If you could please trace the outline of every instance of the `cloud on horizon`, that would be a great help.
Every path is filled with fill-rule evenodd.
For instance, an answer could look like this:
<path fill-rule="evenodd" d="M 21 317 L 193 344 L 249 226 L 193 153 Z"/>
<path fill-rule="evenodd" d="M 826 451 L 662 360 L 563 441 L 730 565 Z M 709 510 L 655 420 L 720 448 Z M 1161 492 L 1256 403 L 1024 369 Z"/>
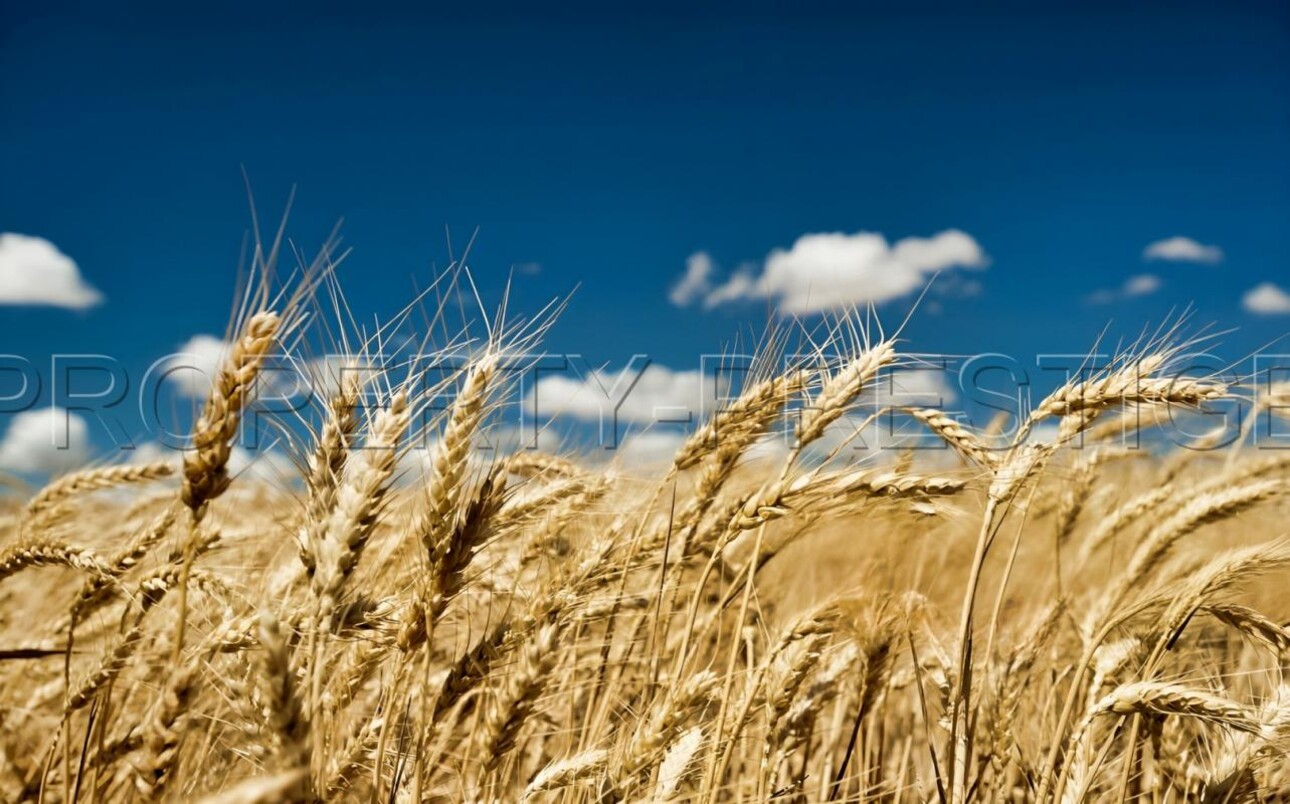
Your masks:
<path fill-rule="evenodd" d="M 67 471 L 85 464 L 90 456 L 87 422 L 82 416 L 54 406 L 14 414 L 0 444 L 0 469 L 18 473 L 48 475 Z"/>
<path fill-rule="evenodd" d="M 1209 264 L 1217 264 L 1223 261 L 1225 254 L 1218 246 L 1202 244 L 1191 238 L 1176 236 L 1151 243 L 1144 249 L 1143 260 L 1150 261 L 1194 262 Z"/>
<path fill-rule="evenodd" d="M 717 377 L 699 370 L 675 370 L 659 363 L 651 363 L 638 373 L 630 369 L 611 374 L 596 373 L 580 377 L 557 375 L 542 378 L 524 400 L 525 415 L 538 417 L 539 424 L 555 417 L 566 417 L 585 422 L 595 422 L 611 416 L 620 425 L 650 425 L 668 423 L 697 425 L 722 404 L 729 393 L 729 378 L 723 378 L 719 385 Z M 889 406 L 914 405 L 926 407 L 949 404 L 957 399 L 955 374 L 932 363 L 883 373 L 857 401 L 856 407 L 866 412 Z"/>
<path fill-rule="evenodd" d="M 170 356 L 164 367 L 166 379 L 182 396 L 193 398 L 204 398 L 209 392 L 224 357 L 228 352 L 230 344 L 221 338 L 206 334 L 199 334 L 192 337 L 180 347 L 177 354 Z"/>
<path fill-rule="evenodd" d="M 84 280 L 76 263 L 49 241 L 39 237 L 8 232 L 0 234 L 0 305 L 50 306 L 71 309 L 86 309 L 104 301 L 103 295 Z"/>
<path fill-rule="evenodd" d="M 673 370 L 661 364 L 651 363 L 637 374 L 629 369 L 609 375 L 597 372 L 581 377 L 554 375 L 542 378 L 524 400 L 525 408 L 530 415 L 535 411 L 539 417 L 567 416 L 584 421 L 597 421 L 604 415 L 614 414 L 619 423 L 650 424 L 675 409 L 698 412 L 703 401 L 706 387 L 709 401 L 713 398 L 714 387 L 712 378 L 705 379 L 699 370 Z"/>
<path fill-rule="evenodd" d="M 1242 301 L 1242 305 L 1246 311 L 1265 315 L 1290 313 L 1290 294 L 1278 286 L 1270 282 L 1264 282 L 1251 289 L 1244 294 Z"/>
<path fill-rule="evenodd" d="M 1163 282 L 1158 276 L 1150 274 L 1143 274 L 1130 277 L 1118 289 L 1103 289 L 1096 291 L 1088 296 L 1087 301 L 1091 304 L 1105 304 L 1120 300 L 1145 296 L 1155 293 L 1163 286 Z"/>
<path fill-rule="evenodd" d="M 755 264 L 741 267 L 720 284 L 715 283 L 715 267 L 707 252 L 697 252 L 688 259 L 685 273 L 672 287 L 668 297 L 675 306 L 688 306 L 699 300 L 705 309 L 732 303 L 772 299 L 782 313 L 811 314 L 872 303 L 879 304 L 909 295 L 923 287 L 937 272 L 956 268 L 985 269 L 989 258 L 974 238 L 958 229 L 947 229 L 928 238 L 908 237 L 890 244 L 882 234 L 872 232 L 804 234 L 788 249 L 774 249 L 759 268 Z"/>

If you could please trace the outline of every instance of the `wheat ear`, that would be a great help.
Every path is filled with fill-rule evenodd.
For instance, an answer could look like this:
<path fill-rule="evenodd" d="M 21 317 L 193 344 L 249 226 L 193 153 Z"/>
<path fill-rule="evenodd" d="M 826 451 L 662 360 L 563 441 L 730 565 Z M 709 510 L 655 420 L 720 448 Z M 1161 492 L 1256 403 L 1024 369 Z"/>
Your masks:
<path fill-rule="evenodd" d="M 274 311 L 261 311 L 250 318 L 242 335 L 234 345 L 222 364 L 193 432 L 194 449 L 185 455 L 183 464 L 184 478 L 181 497 L 196 519 L 201 518 L 208 503 L 222 493 L 228 486 L 227 464 L 246 400 L 264 359 L 274 343 L 282 322 Z"/>
<path fill-rule="evenodd" d="M 1137 714 L 1178 715 L 1199 718 L 1251 733 L 1259 733 L 1262 725 L 1248 708 L 1228 699 L 1208 692 L 1170 683 L 1150 681 L 1138 681 L 1121 686 L 1102 699 L 1094 709 L 1094 714 Z"/>
<path fill-rule="evenodd" d="M 43 538 L 24 541 L 0 552 L 0 581 L 30 567 L 49 566 L 60 566 L 80 570 L 98 577 L 106 577 L 111 575 L 110 568 L 92 551 L 87 548 L 76 547 L 52 540 Z"/>
<path fill-rule="evenodd" d="M 555 623 L 543 627 L 522 649 L 517 664 L 504 679 L 504 686 L 494 704 L 488 711 L 483 724 L 476 755 L 484 758 L 483 773 L 487 774 L 496 768 L 515 746 L 520 730 L 534 712 L 540 695 L 550 680 L 549 676 L 560 657 L 557 647 L 560 630 Z"/>
<path fill-rule="evenodd" d="M 894 362 L 896 358 L 894 342 L 884 341 L 869 349 L 864 350 L 839 371 L 825 379 L 818 395 L 808 403 L 802 414 L 797 437 L 799 445 L 809 444 L 821 437 L 827 427 L 841 417 L 854 400 L 874 381 L 880 370 Z"/>
<path fill-rule="evenodd" d="M 987 469 L 993 469 L 998 461 L 996 453 L 992 452 L 979 436 L 956 419 L 939 409 L 913 408 L 906 408 L 905 412 L 939 437 L 968 463 Z"/>
<path fill-rule="evenodd" d="M 557 790 L 597 778 L 602 774 L 608 758 L 608 751 L 600 749 L 583 752 L 574 756 L 552 762 L 536 774 L 521 795 L 521 801 L 526 801 L 541 793 Z"/>
<path fill-rule="evenodd" d="M 336 491 L 336 503 L 328 518 L 324 536 L 317 548 L 317 569 L 314 579 L 314 586 L 321 604 L 320 618 L 330 619 L 345 580 L 358 562 L 374 528 L 399 456 L 399 445 L 407 429 L 410 413 L 406 392 L 400 391 L 394 394 L 388 406 L 375 414 L 370 422 L 364 447 L 348 467 L 345 477 Z"/>
<path fill-rule="evenodd" d="M 698 716 L 715 692 L 719 679 L 715 673 L 705 671 L 694 675 L 680 683 L 673 685 L 650 717 L 642 722 L 619 757 L 615 760 L 612 770 L 612 781 L 614 788 L 621 795 L 626 795 L 644 770 L 654 767 L 663 757 L 668 748 L 692 719 Z"/>
<path fill-rule="evenodd" d="M 708 422 L 689 436 L 673 458 L 674 469 L 683 470 L 696 465 L 726 439 L 747 442 L 765 432 L 779 415 L 786 401 L 805 387 L 807 376 L 806 372 L 792 372 L 786 375 L 778 375 L 760 381 L 745 389 L 731 404 L 712 416 Z"/>
<path fill-rule="evenodd" d="M 259 642 L 262 648 L 260 677 L 267 707 L 267 732 L 273 735 L 279 746 L 285 770 L 309 768 L 309 723 L 304 713 L 295 675 L 291 669 L 289 649 L 275 617 L 266 610 L 261 612 L 259 619 Z"/>
<path fill-rule="evenodd" d="M 198 673 L 196 667 L 190 666 L 175 671 L 164 689 L 157 709 L 145 732 L 144 744 L 147 754 L 136 781 L 137 790 L 145 799 L 154 800 L 164 796 L 174 775 L 173 771 L 178 760 L 179 746 L 184 735 L 189 703 L 194 693 Z"/>
<path fill-rule="evenodd" d="M 187 583 L 194 557 L 195 528 L 204 518 L 210 503 L 227 489 L 230 482 L 227 465 L 246 401 L 265 357 L 274 344 L 282 323 L 276 312 L 262 311 L 249 318 L 242 334 L 223 362 L 193 432 L 193 449 L 184 455 L 181 500 L 190 509 L 192 527 L 185 545 L 179 587 L 178 615 L 171 662 L 178 664 L 183 650 L 187 616 Z"/>
<path fill-rule="evenodd" d="M 138 484 L 168 477 L 175 471 L 172 463 L 159 461 L 145 464 L 99 467 L 68 474 L 49 484 L 38 493 L 27 505 L 27 517 L 34 518 L 64 499 L 94 491 L 126 485 Z"/>
<path fill-rule="evenodd" d="M 655 804 L 663 804 L 674 800 L 677 790 L 688 774 L 703 745 L 703 726 L 696 724 L 675 739 L 658 766 L 657 781 L 651 800 Z"/>
<path fill-rule="evenodd" d="M 528 450 L 512 454 L 506 461 L 506 471 L 521 478 L 530 479 L 540 477 L 555 477 L 572 478 L 580 474 L 579 467 L 570 460 L 557 456 Z"/>
<path fill-rule="evenodd" d="M 1280 480 L 1266 480 L 1205 494 L 1195 498 L 1176 513 L 1152 529 L 1144 538 L 1130 558 L 1127 567 L 1098 597 L 1098 603 L 1086 623 L 1086 630 L 1100 625 L 1106 613 L 1122 602 L 1129 590 L 1143 581 L 1160 563 L 1178 540 L 1199 527 L 1234 515 L 1282 491 L 1285 485 Z"/>
<path fill-rule="evenodd" d="M 316 572 L 318 555 L 330 514 L 335 504 L 335 500 L 359 421 L 357 405 L 362 386 L 361 380 L 356 374 L 348 373 L 342 379 L 340 390 L 329 401 L 327 416 L 310 459 L 306 484 L 308 492 L 300 541 L 300 558 L 309 576 Z"/>
<path fill-rule="evenodd" d="M 416 531 L 427 554 L 433 556 L 456 525 L 463 496 L 469 455 L 475 434 L 482 425 L 490 390 L 498 370 L 499 356 L 491 352 L 473 364 L 468 371 L 460 393 L 454 401 L 451 413 L 441 439 L 436 446 L 432 461 L 433 473 L 428 491 L 427 505 Z"/>
<path fill-rule="evenodd" d="M 1025 425 L 1027 430 L 1039 421 L 1056 416 L 1078 417 L 1070 435 L 1087 428 L 1098 414 L 1112 407 L 1139 404 L 1178 404 L 1192 407 L 1221 398 L 1227 394 L 1227 385 L 1217 382 L 1186 377 L 1159 377 L 1150 376 L 1166 362 L 1166 355 L 1158 354 L 1143 358 L 1141 362 L 1125 365 L 1100 377 L 1082 381 L 1067 383 L 1048 396 L 1032 412 Z"/>

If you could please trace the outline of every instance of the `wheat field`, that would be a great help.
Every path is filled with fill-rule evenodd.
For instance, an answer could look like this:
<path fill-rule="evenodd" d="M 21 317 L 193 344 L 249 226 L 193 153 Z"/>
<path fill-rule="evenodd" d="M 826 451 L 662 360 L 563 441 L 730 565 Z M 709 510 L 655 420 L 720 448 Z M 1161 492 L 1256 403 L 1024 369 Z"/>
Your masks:
<path fill-rule="evenodd" d="M 512 323 L 502 311 L 480 335 L 455 334 L 421 352 L 455 348 L 469 359 L 434 385 L 452 404 L 432 410 L 416 373 L 322 377 L 316 404 L 288 424 L 298 474 L 272 483 L 233 472 L 229 461 L 265 359 L 322 332 L 355 355 L 378 351 L 389 337 L 348 322 L 316 276 L 292 292 L 250 291 L 234 320 L 234 338 L 180 460 L 97 465 L 0 499 L 0 798 L 12 800 L 624 802 L 881 801 L 1268 801 L 1290 796 L 1290 689 L 1284 678 L 1290 634 L 1284 588 L 1290 543 L 1282 539 L 1289 455 L 1250 449 L 1150 449 L 1127 446 L 1167 417 L 1245 395 L 1248 389 L 1170 371 L 1184 345 L 1165 336 L 1144 339 L 1103 369 L 1058 388 L 1009 427 L 972 428 L 936 409 L 885 410 L 946 449 L 888 450 L 858 460 L 829 435 L 852 418 L 883 372 L 909 364 L 910 345 L 856 316 L 837 319 L 810 342 L 836 359 L 785 364 L 786 336 L 766 337 L 756 370 L 731 402 L 692 430 L 664 468 L 647 472 L 577 453 L 479 450 L 512 391 L 502 359 L 537 342 L 546 319 Z"/>

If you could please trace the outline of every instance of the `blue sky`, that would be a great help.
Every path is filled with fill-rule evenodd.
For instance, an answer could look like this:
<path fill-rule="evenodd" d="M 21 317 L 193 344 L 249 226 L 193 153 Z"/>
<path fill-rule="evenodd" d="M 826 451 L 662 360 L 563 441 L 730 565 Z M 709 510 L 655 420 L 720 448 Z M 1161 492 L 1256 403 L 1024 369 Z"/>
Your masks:
<path fill-rule="evenodd" d="M 678 308 L 667 296 L 696 251 L 711 256 L 719 285 L 742 266 L 756 276 L 771 253 L 813 233 L 881 233 L 890 243 L 958 229 L 980 246 L 983 268 L 951 269 L 905 333 L 920 352 L 1084 352 L 1106 324 L 1129 335 L 1192 302 L 1198 322 L 1238 328 L 1220 347 L 1234 358 L 1285 333 L 1290 316 L 1247 310 L 1242 299 L 1263 282 L 1290 291 L 1290 7 L 1275 3 L 1065 4 L 741 4 L 725 9 L 652 4 L 628 10 L 572 3 L 559 9 L 430 7 L 417 11 L 305 3 L 188 12 L 170 5 L 124 5 L 90 12 L 57 3 L 5 8 L 0 22 L 0 231 L 46 239 L 71 259 L 104 301 L 82 310 L 13 303 L 0 307 L 2 350 L 44 364 L 51 352 L 95 351 L 142 366 L 202 333 L 220 334 L 228 318 L 241 239 L 249 220 L 240 167 L 248 172 L 263 217 L 273 218 L 293 183 L 300 188 L 288 232 L 310 251 L 342 216 L 351 254 L 340 275 L 356 311 L 393 312 L 448 259 L 445 226 L 458 246 L 479 228 L 470 264 L 485 295 L 495 297 L 514 264 L 541 266 L 516 278 L 515 303 L 530 309 L 580 286 L 547 346 L 618 366 L 638 351 L 679 370 L 762 325 L 773 298 Z M 1143 261 L 1147 245 L 1174 236 L 1221 249 L 1220 261 Z M 879 306 L 886 319 L 900 320 L 913 297 L 905 294 Z"/>

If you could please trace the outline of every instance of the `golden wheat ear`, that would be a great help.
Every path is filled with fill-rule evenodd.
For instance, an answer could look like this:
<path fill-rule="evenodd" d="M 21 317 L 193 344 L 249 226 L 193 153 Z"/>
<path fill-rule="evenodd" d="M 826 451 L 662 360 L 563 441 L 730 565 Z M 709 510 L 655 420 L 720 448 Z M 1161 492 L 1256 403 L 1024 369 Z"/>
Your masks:
<path fill-rule="evenodd" d="M 80 471 L 62 477 L 43 488 L 27 505 L 26 515 L 30 519 L 36 519 L 63 500 L 96 491 L 127 485 L 139 484 L 166 478 L 174 473 L 174 466 L 168 462 L 154 462 L 145 464 L 99 467 Z"/>
<path fill-rule="evenodd" d="M 282 324 L 282 318 L 274 311 L 263 311 L 252 316 L 221 365 L 202 412 L 193 429 L 193 449 L 185 455 L 183 463 L 184 476 L 181 497 L 196 519 L 202 518 L 209 503 L 223 493 L 230 483 L 227 466 L 246 402 L 266 356 L 274 344 Z"/>

